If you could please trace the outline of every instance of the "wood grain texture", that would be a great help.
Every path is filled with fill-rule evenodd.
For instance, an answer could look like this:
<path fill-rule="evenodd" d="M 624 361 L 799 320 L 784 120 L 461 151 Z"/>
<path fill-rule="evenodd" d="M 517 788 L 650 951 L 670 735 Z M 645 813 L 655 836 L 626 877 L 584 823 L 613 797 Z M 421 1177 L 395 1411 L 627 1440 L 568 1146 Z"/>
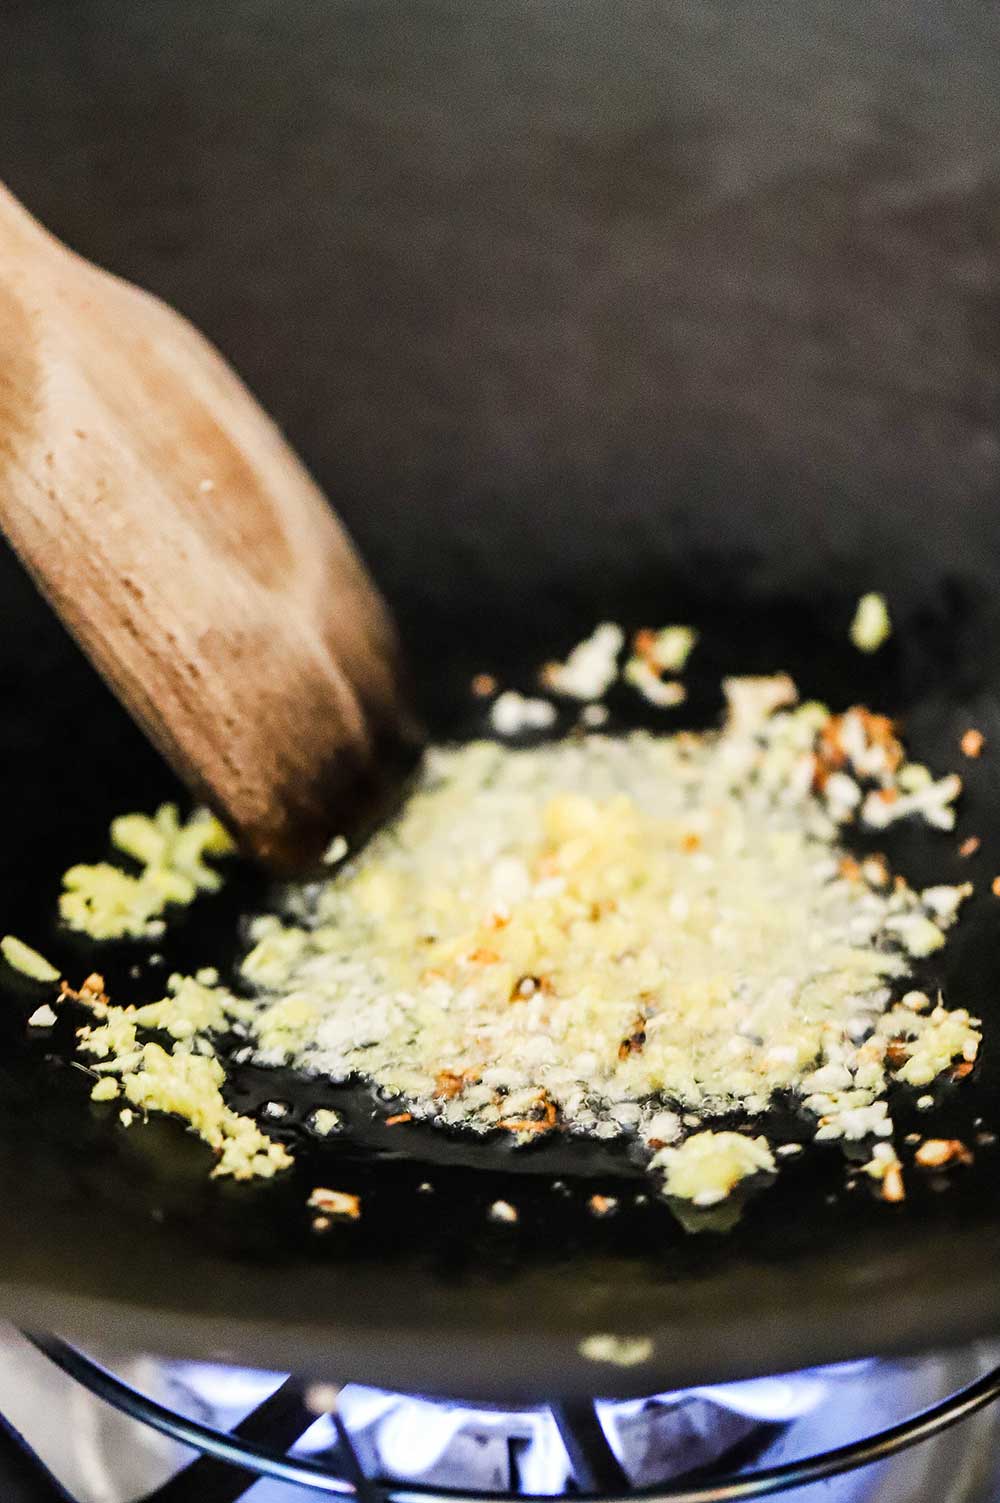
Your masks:
<path fill-rule="evenodd" d="M 333 834 L 363 824 L 390 792 L 417 734 L 400 698 L 397 642 L 385 606 L 325 500 L 273 425 L 220 356 L 190 325 L 156 299 L 86 263 L 46 234 L 4 190 L 0 193 L 0 523 L 41 589 L 127 708 L 199 797 L 214 807 L 251 855 L 281 871 L 314 861 Z"/>

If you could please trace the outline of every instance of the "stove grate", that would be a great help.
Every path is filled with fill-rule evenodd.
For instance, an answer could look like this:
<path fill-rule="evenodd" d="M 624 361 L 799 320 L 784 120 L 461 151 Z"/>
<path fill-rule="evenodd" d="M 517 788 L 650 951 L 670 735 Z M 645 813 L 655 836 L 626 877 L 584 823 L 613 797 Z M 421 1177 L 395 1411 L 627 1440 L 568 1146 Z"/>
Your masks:
<path fill-rule="evenodd" d="M 324 1463 L 287 1453 L 317 1420 L 302 1385 L 291 1377 L 229 1433 L 195 1421 L 148 1397 L 64 1341 L 49 1335 L 29 1334 L 30 1341 L 65 1373 L 125 1414 L 199 1453 L 187 1467 L 144 1499 L 143 1503 L 235 1503 L 265 1476 L 312 1491 L 365 1503 L 554 1503 L 550 1496 L 461 1490 L 417 1483 L 389 1483 L 367 1475 L 349 1435 L 335 1409 L 331 1416 L 337 1438 L 336 1471 Z M 890 1457 L 953 1426 L 1000 1397 L 1000 1366 L 905 1420 L 846 1445 L 773 1466 L 698 1482 L 689 1478 L 671 1486 L 634 1490 L 608 1443 L 594 1403 L 580 1400 L 550 1406 L 573 1469 L 573 1498 L 580 1503 L 739 1503 L 821 1481 Z M 0 1422 L 0 1478 L 4 1503 L 68 1503 L 67 1495 L 13 1428 Z"/>
<path fill-rule="evenodd" d="M 258 1476 L 253 1468 L 240 1467 L 204 1452 L 181 1471 L 147 1496 L 143 1503 L 229 1503 L 237 1503 Z M 316 1416 L 306 1403 L 303 1386 L 294 1378 L 289 1378 L 231 1431 L 234 1440 L 268 1447 L 272 1451 L 288 1450 L 315 1421 Z"/>

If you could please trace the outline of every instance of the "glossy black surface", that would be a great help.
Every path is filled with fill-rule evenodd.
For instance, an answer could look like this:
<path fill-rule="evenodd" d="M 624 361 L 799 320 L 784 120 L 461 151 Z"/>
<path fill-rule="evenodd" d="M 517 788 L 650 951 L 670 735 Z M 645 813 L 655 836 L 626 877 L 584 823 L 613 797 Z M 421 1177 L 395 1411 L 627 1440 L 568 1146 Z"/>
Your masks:
<path fill-rule="evenodd" d="M 123 1132 L 112 1107 L 89 1102 L 90 1079 L 69 1064 L 73 1021 L 66 1015 L 53 1035 L 27 1035 L 23 1022 L 41 990 L 6 977 L 0 1074 L 0 1190 L 7 1213 L 3 1286 L 22 1315 L 75 1324 L 72 1297 L 102 1301 L 101 1319 L 146 1341 L 225 1346 L 275 1362 L 315 1363 L 339 1375 L 388 1381 L 400 1366 L 423 1386 L 497 1391 L 522 1386 L 643 1386 L 811 1361 L 982 1328 L 998 1314 L 992 1267 L 1000 1225 L 1000 1161 L 991 1147 L 940 1191 L 914 1172 L 906 1204 L 889 1208 L 862 1187 L 848 1191 L 840 1147 L 813 1148 L 783 1169 L 776 1185 L 751 1199 L 731 1233 L 684 1231 L 627 1149 L 554 1137 L 521 1149 L 419 1126 L 383 1126 L 393 1108 L 359 1087 L 322 1087 L 282 1071 L 234 1068 L 231 1099 L 244 1110 L 284 1100 L 293 1112 L 275 1131 L 296 1147 L 296 1168 L 273 1185 L 247 1186 L 208 1180 L 211 1154 L 169 1119 Z M 977 878 L 981 887 L 938 967 L 918 973 L 986 1018 L 985 1055 L 972 1081 L 938 1087 L 934 1118 L 915 1112 L 913 1091 L 896 1102 L 898 1124 L 974 1140 L 974 1118 L 995 1129 L 1000 981 L 1000 905 L 988 885 L 1000 853 L 995 756 L 970 763 L 956 752 L 961 730 L 974 723 L 1000 748 L 1000 720 L 986 686 L 993 664 L 962 667 L 962 646 L 978 617 L 963 597 L 899 622 L 899 638 L 875 660 L 863 660 L 845 642 L 850 600 L 774 602 L 764 611 L 736 601 L 722 576 L 665 585 L 628 602 L 636 622 L 679 614 L 704 630 L 685 714 L 647 715 L 654 723 L 707 724 L 717 715 L 720 671 L 790 668 L 806 689 L 843 706 L 859 697 L 901 713 L 915 753 L 942 768 L 960 765 L 969 785 L 956 837 L 908 827 L 876 842 L 914 882 Z M 117 998 L 159 996 L 168 970 L 229 962 L 238 950 L 237 917 L 263 896 L 253 873 L 239 874 L 220 897 L 202 901 L 156 945 L 87 945 L 56 929 L 52 917 L 60 865 L 104 852 L 100 829 L 112 812 L 169 791 L 162 771 L 37 606 L 31 612 L 61 661 L 51 681 L 33 655 L 34 702 L 8 700 L 8 733 L 20 723 L 27 744 L 7 777 L 25 790 L 9 804 L 4 915 L 76 979 L 96 966 Z M 500 640 L 454 643 L 445 676 L 438 652 L 415 660 L 439 734 L 468 733 L 482 714 L 466 687 L 473 664 L 530 688 L 532 664 L 541 656 L 513 626 Z M 578 1341 L 595 1332 L 646 1333 L 654 1342 L 648 1364 L 623 1376 L 579 1359 Z M 316 1235 L 305 1202 L 315 1183 L 361 1194 L 362 1220 Z M 349 1123 L 345 1134 L 318 1143 L 303 1125 L 310 1108 L 335 1104 Z M 73 683 L 85 702 L 86 736 L 58 730 Z M 516 1226 L 492 1224 L 486 1211 L 499 1196 L 519 1207 Z M 586 1203 L 593 1192 L 619 1197 L 617 1214 L 597 1220 Z M 804 1130 L 780 1111 L 760 1125 L 781 1135 Z M 586 622 L 570 616 L 548 646 L 563 648 Z M 959 838 L 979 833 L 983 850 L 971 860 L 957 856 Z M 631 723 L 634 701 L 620 692 L 619 723 Z"/>
<path fill-rule="evenodd" d="M 0 13 L 0 173 L 72 245 L 168 297 L 207 329 L 275 412 L 342 510 L 402 620 L 427 716 L 442 734 L 464 728 L 469 674 L 491 667 L 513 681 L 607 614 L 637 624 L 690 619 L 705 630 L 690 718 L 711 720 L 718 670 L 792 668 L 807 692 L 901 711 L 916 755 L 950 768 L 966 724 L 984 728 L 993 754 L 970 764 L 960 832 L 982 836 L 982 854 L 963 863 L 949 837 L 901 834 L 884 845 L 913 879 L 975 877 L 983 889 L 947 952 L 947 993 L 986 1018 L 984 1057 L 971 1083 L 940 1091 L 939 1129 L 997 1127 L 1000 908 L 987 889 L 1000 864 L 998 611 L 1000 235 L 995 14 L 984 7 L 904 5 L 890 15 L 836 5 L 502 5 L 172 1 L 15 4 Z M 191 1353 L 212 1351 L 399 1386 L 481 1393 L 639 1390 L 960 1337 L 999 1326 L 1000 1175 L 988 1149 L 941 1194 L 917 1178 L 903 1207 L 845 1190 L 837 1148 L 791 1163 L 728 1237 L 685 1234 L 624 1154 L 547 1141 L 521 1153 L 379 1124 L 362 1093 L 329 1093 L 352 1119 L 347 1137 L 301 1151 L 294 1175 L 263 1189 L 208 1181 L 209 1154 L 169 1121 L 125 1134 L 67 1063 L 69 1023 L 51 1040 L 24 1036 L 35 993 L 10 992 L 0 1012 L 0 1185 L 3 1305 L 26 1322 Z M 128 974 L 146 950 L 92 953 L 49 930 L 60 868 L 100 853 L 109 816 L 170 792 L 167 776 L 7 563 L 0 578 L 0 745 L 8 824 L 0 855 L 2 926 L 40 943 L 75 977 L 99 964 L 118 995 L 155 996 L 167 969 L 218 960 L 254 885 L 248 877 L 171 929 L 163 968 Z M 871 663 L 845 646 L 852 600 L 870 586 L 890 592 L 898 638 Z M 310 1186 L 333 1181 L 364 1196 L 362 1222 L 314 1237 L 303 1208 Z M 624 1371 L 582 1360 L 579 1339 L 599 1331 L 649 1335 L 649 1361 Z M 245 1070 L 233 1080 L 241 1104 L 286 1095 L 301 1116 L 320 1093 Z M 498 1194 L 520 1205 L 517 1227 L 494 1226 L 484 1212 Z M 597 1222 L 585 1208 L 592 1190 L 620 1196 L 619 1214 Z"/>

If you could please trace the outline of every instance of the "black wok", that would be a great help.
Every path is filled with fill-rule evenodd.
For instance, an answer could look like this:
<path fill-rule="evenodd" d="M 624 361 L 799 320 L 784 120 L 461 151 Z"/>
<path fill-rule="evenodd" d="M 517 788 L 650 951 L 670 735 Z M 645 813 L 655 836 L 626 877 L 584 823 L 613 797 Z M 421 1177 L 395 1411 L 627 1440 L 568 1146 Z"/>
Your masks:
<path fill-rule="evenodd" d="M 1000 906 L 988 887 L 1000 864 L 1000 586 L 997 406 L 998 156 L 995 144 L 997 21 L 979 6 L 871 8 L 558 5 L 149 4 L 13 5 L 0 16 L 0 176 L 70 244 L 167 296 L 212 334 L 287 428 L 348 520 L 401 618 L 424 711 L 439 735 L 474 728 L 468 677 L 485 667 L 527 687 L 532 667 L 607 615 L 634 624 L 689 619 L 703 631 L 688 722 L 712 722 L 719 671 L 785 669 L 840 708 L 858 697 L 899 715 L 916 756 L 949 770 L 968 724 L 986 732 L 987 754 L 970 763 L 958 837 L 901 831 L 880 843 L 912 880 L 976 880 L 979 890 L 933 981 L 985 1018 L 986 1047 L 971 1080 L 941 1089 L 934 1129 L 968 1138 L 1000 1127 Z M 901 1207 L 846 1190 L 840 1149 L 802 1155 L 726 1235 L 685 1233 L 622 1152 L 554 1140 L 519 1153 L 419 1128 L 384 1129 L 361 1089 L 326 1089 L 248 1068 L 234 1072 L 234 1101 L 289 1100 L 297 1169 L 268 1187 L 210 1182 L 208 1150 L 167 1119 L 123 1133 L 70 1063 L 70 1020 L 50 1039 L 26 1036 L 24 1019 L 37 997 L 8 978 L 0 1012 L 0 1306 L 23 1323 L 90 1337 L 462 1394 L 640 1390 L 969 1338 L 999 1329 L 1000 1164 L 989 1146 L 941 1193 L 918 1175 Z M 7 559 L 3 563 L 0 698 L 8 830 L 0 859 L 2 925 L 51 953 L 72 978 L 101 968 L 118 998 L 156 996 L 168 970 L 233 959 L 235 918 L 262 897 L 250 872 L 172 926 L 153 968 L 148 946 L 88 948 L 52 927 L 59 870 L 101 853 L 109 817 L 175 791 L 165 773 Z M 845 642 L 853 599 L 867 587 L 890 594 L 898 633 L 877 658 L 862 661 Z M 317 1238 L 303 1204 L 314 1183 L 362 1193 L 362 1221 Z M 581 1340 L 605 1333 L 647 1336 L 648 1357 L 626 1370 L 584 1358 Z M 310 1143 L 300 1120 L 322 1100 L 344 1108 L 351 1130 L 326 1144 Z M 517 1226 L 491 1224 L 485 1210 L 499 1196 L 520 1206 Z M 619 1196 L 618 1215 L 596 1220 L 586 1208 L 593 1191 Z M 919 1120 L 905 1098 L 895 1109 L 903 1133 Z M 981 836 L 977 857 L 959 858 L 958 838 Z"/>

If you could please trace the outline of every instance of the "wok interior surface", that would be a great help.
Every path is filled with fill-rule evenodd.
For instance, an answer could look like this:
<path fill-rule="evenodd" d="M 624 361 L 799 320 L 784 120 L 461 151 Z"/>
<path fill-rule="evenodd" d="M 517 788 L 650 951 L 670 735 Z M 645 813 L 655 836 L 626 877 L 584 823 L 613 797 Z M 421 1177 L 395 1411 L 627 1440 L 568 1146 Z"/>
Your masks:
<path fill-rule="evenodd" d="M 310 4 L 310 0 L 87 0 L 71 9 L 48 0 L 0 12 L 2 169 L 13 190 L 73 247 L 168 298 L 216 340 L 305 456 L 359 542 L 400 620 L 424 711 L 439 736 L 470 730 L 469 676 L 483 668 L 527 688 L 533 668 L 607 617 L 634 626 L 687 620 L 703 631 L 682 723 L 712 723 L 721 672 L 790 669 L 806 694 L 900 713 L 914 756 L 967 778 L 958 833 L 897 830 L 878 843 L 912 880 L 976 881 L 978 891 L 943 953 L 948 1000 L 984 1017 L 984 1049 L 973 1078 L 944 1096 L 933 1130 L 961 1136 L 998 1128 L 1000 909 L 988 886 L 1000 863 L 1000 559 L 994 546 L 1000 513 L 1000 304 L 999 15 L 975 3 L 852 10 L 821 0 L 620 7 L 607 0 Z M 0 1018 L 0 1188 L 6 1213 L 0 1292 L 17 1319 L 74 1335 L 468 1395 L 636 1391 L 937 1343 L 1000 1329 L 1000 1175 L 988 1149 L 940 1195 L 916 1178 L 903 1206 L 845 1192 L 837 1147 L 790 1162 L 729 1236 L 687 1235 L 655 1196 L 627 1154 L 554 1138 L 519 1153 L 425 1129 L 380 1129 L 365 1094 L 235 1071 L 235 1100 L 288 1096 L 298 1115 L 327 1098 L 351 1118 L 344 1138 L 300 1147 L 295 1172 L 266 1187 L 210 1182 L 208 1151 L 169 1120 L 122 1132 L 67 1061 L 72 1027 L 28 1040 L 23 1019 L 40 998 L 7 982 Z M 1 575 L 0 696 L 8 831 L 0 849 L 2 927 L 40 945 L 76 980 L 98 965 L 118 999 L 156 996 L 168 971 L 225 962 L 238 917 L 262 896 L 248 875 L 170 926 L 162 968 L 128 974 L 150 947 L 90 948 L 51 930 L 60 870 L 102 853 L 109 818 L 177 791 L 8 559 Z M 846 629 L 858 593 L 887 592 L 897 634 L 871 661 L 850 651 Z M 314 1237 L 303 1204 L 317 1182 L 363 1195 L 361 1222 Z M 606 1333 L 648 1336 L 649 1357 L 627 1370 L 583 1359 L 580 1339 Z M 968 724 L 985 731 L 987 754 L 965 764 L 956 745 Z M 485 1210 L 498 1195 L 519 1205 L 517 1226 L 492 1225 Z M 619 1195 L 619 1214 L 597 1221 L 585 1208 L 590 1192 Z M 955 854 L 964 834 L 983 840 L 971 861 Z"/>
<path fill-rule="evenodd" d="M 65 1015 L 52 1036 L 26 1037 L 24 1020 L 39 990 L 6 977 L 0 1088 L 0 1185 L 8 1211 L 3 1298 L 20 1318 L 85 1332 L 116 1331 L 147 1343 L 226 1352 L 374 1381 L 397 1381 L 496 1396 L 554 1385 L 633 1391 L 942 1340 L 990 1327 L 1000 1315 L 992 1264 L 1000 1237 L 998 1149 L 987 1147 L 941 1191 L 911 1172 L 906 1203 L 891 1207 L 844 1187 L 845 1161 L 839 1145 L 816 1145 L 783 1166 L 776 1185 L 751 1198 L 732 1232 L 685 1232 L 627 1147 L 552 1134 L 526 1148 L 418 1124 L 385 1128 L 388 1107 L 361 1085 L 338 1086 L 250 1066 L 233 1067 L 231 1101 L 248 1111 L 275 1099 L 292 1103 L 292 1115 L 273 1129 L 296 1150 L 296 1167 L 269 1185 L 210 1181 L 211 1152 L 167 1118 L 122 1131 L 115 1110 L 89 1101 L 90 1078 L 69 1064 L 73 1022 Z M 972 586 L 939 583 L 908 616 L 901 600 L 896 635 L 875 658 L 860 657 L 846 640 L 853 599 L 831 589 L 821 597 L 756 601 L 740 595 L 737 572 L 703 561 L 632 585 L 617 601 L 595 588 L 600 611 L 631 621 L 690 620 L 704 635 L 689 668 L 690 700 L 681 712 L 642 710 L 631 690 L 613 690 L 614 727 L 708 725 L 718 721 L 722 673 L 791 670 L 803 691 L 841 708 L 860 700 L 899 715 L 913 754 L 941 771 L 960 766 L 967 787 L 955 836 L 906 825 L 865 840 L 915 883 L 974 879 L 978 889 L 937 965 L 921 962 L 917 979 L 985 1018 L 984 1052 L 972 1080 L 942 1087 L 934 1117 L 915 1111 L 916 1091 L 896 1093 L 897 1128 L 973 1140 L 978 1130 L 1000 1130 L 999 902 L 988 890 L 1000 850 L 996 762 L 960 758 L 957 740 L 970 723 L 1000 747 L 996 662 L 964 650 L 986 621 Z M 169 972 L 217 963 L 226 975 L 239 953 L 238 916 L 264 900 L 264 883 L 248 870 L 171 923 L 162 943 L 90 945 L 53 924 L 59 871 L 72 860 L 103 855 L 110 816 L 173 792 L 168 777 L 9 565 L 10 595 L 21 588 L 22 620 L 50 657 L 11 655 L 5 667 L 9 741 L 22 747 L 6 772 L 11 789 L 3 884 L 4 918 L 77 980 L 96 966 L 117 1001 L 158 997 Z M 569 601 L 560 630 L 540 643 L 520 616 L 492 615 L 446 650 L 432 636 L 411 638 L 418 694 L 439 738 L 474 735 L 485 719 L 467 684 L 478 668 L 529 691 L 539 659 L 568 645 L 596 619 Z M 317 1236 L 304 1202 L 315 1184 L 361 1194 L 362 1219 Z M 647 1335 L 649 1358 L 635 1369 L 596 1368 L 578 1349 L 593 1334 Z M 303 1124 L 316 1105 L 334 1105 L 347 1121 L 345 1132 L 317 1142 Z M 791 1106 L 761 1119 L 760 1129 L 807 1137 Z M 519 1208 L 516 1226 L 491 1222 L 487 1209 L 499 1197 Z M 596 1219 L 586 1204 L 593 1193 L 618 1197 L 616 1214 Z M 983 839 L 976 857 L 960 858 L 957 842 L 972 831 Z"/>

